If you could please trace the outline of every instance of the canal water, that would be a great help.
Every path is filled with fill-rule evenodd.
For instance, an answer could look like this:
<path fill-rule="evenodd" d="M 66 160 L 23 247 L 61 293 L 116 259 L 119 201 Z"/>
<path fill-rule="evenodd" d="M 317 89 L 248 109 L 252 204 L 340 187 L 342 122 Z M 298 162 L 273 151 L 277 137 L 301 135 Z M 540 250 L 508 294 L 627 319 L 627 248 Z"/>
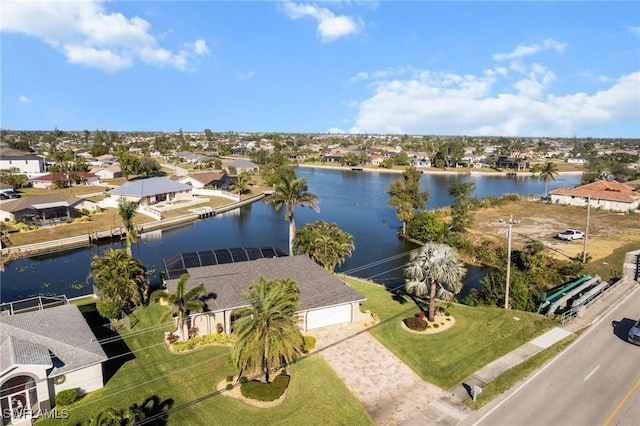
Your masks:
<path fill-rule="evenodd" d="M 310 209 L 297 207 L 295 211 L 297 228 L 320 219 L 337 223 L 341 229 L 353 235 L 355 246 L 354 255 L 336 270 L 372 280 L 390 287 L 401 285 L 403 281 L 402 270 L 408 259 L 408 252 L 418 246 L 399 239 L 397 233 L 400 224 L 392 207 L 388 206 L 387 187 L 401 175 L 391 173 L 309 168 L 297 168 L 296 172 L 299 178 L 306 178 L 309 183 L 309 190 L 320 197 L 320 212 L 316 213 Z M 151 285 L 157 285 L 163 266 L 162 259 L 179 253 L 233 247 L 277 247 L 288 251 L 288 226 L 283 211 L 275 212 L 273 207 L 261 201 L 228 213 L 175 228 L 146 234 L 133 248 L 133 253 L 151 272 Z M 5 302 L 40 294 L 45 295 L 65 294 L 71 298 L 91 293 L 92 289 L 87 279 L 91 258 L 109 248 L 122 247 L 122 243 L 118 242 L 68 252 L 15 260 L 5 265 L 0 275 L 0 300 Z M 475 182 L 475 197 L 499 196 L 506 193 L 539 196 L 544 194 L 544 184 L 535 177 L 527 177 L 436 175 L 426 174 L 421 177 L 421 187 L 431 193 L 426 207 L 432 209 L 449 205 L 453 202 L 446 191 L 453 182 Z M 580 183 L 581 175 L 564 175 L 549 183 L 549 190 L 558 187 L 572 187 Z M 463 294 L 476 285 L 485 272 L 469 266 Z"/>

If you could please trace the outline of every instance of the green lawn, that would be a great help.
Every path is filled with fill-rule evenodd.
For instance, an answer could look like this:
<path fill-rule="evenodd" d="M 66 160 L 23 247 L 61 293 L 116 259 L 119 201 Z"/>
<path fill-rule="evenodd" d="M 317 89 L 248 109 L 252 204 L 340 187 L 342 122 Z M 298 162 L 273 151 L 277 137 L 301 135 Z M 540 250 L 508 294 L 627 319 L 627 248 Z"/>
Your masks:
<path fill-rule="evenodd" d="M 208 347 L 199 349 L 187 354 L 172 354 L 167 351 L 163 343 L 163 333 L 172 327 L 157 328 L 158 319 L 167 308 L 152 304 L 147 307 L 136 310 L 131 317 L 132 329 L 120 331 L 129 350 L 133 351 L 135 355 L 120 358 L 106 368 L 110 377 L 104 388 L 91 393 L 75 403 L 70 408 L 68 420 L 41 420 L 37 424 L 79 424 L 93 414 L 109 407 L 118 409 L 142 403 L 149 398 L 154 398 L 158 404 L 175 410 L 168 415 L 168 424 L 182 425 L 229 424 L 372 424 L 369 415 L 321 357 L 315 356 L 304 359 L 288 368 L 291 379 L 288 397 L 282 405 L 269 409 L 257 409 L 221 395 L 215 395 L 215 385 L 233 372 L 227 363 L 231 347 Z M 118 353 L 126 352 L 125 345 L 116 343 L 104 350 Z M 92 304 L 81 307 L 88 318 L 97 319 Z"/>
<path fill-rule="evenodd" d="M 555 323 L 540 315 L 525 312 L 495 308 L 471 307 L 453 304 L 449 308 L 449 313 L 456 319 L 456 324 L 448 330 L 441 333 L 429 335 L 416 335 L 403 330 L 400 324 L 402 320 L 417 313 L 418 309 L 410 298 L 387 291 L 383 286 L 347 277 L 343 277 L 350 285 L 368 298 L 361 308 L 379 313 L 381 323 L 369 332 L 425 380 L 446 389 L 451 388 L 487 364 L 518 347 L 556 325 Z"/>

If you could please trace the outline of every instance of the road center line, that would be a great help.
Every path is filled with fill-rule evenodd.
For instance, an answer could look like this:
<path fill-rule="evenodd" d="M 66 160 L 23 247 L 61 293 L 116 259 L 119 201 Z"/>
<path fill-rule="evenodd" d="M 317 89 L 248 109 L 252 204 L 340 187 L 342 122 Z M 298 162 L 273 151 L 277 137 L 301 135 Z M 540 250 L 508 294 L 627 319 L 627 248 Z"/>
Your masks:
<path fill-rule="evenodd" d="M 584 379 L 584 381 L 586 381 L 599 369 L 600 365 L 596 366 Z"/>
<path fill-rule="evenodd" d="M 605 421 L 602 426 L 608 426 L 620 409 L 635 390 L 637 388 L 640 386 L 640 378 L 629 390 L 622 399 L 617 405 L 614 409 L 609 415 Z"/>

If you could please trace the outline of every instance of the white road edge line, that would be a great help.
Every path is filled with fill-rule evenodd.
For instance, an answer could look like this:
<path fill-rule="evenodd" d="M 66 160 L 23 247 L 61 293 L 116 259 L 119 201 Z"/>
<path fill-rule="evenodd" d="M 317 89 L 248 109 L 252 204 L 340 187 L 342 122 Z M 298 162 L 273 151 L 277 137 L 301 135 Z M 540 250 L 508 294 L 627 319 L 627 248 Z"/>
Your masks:
<path fill-rule="evenodd" d="M 640 287 L 636 286 L 626 297 L 614 305 L 613 305 L 591 324 L 588 330 L 586 331 L 568 347 L 562 352 L 540 369 L 509 395 L 505 397 L 503 401 L 496 405 L 471 426 L 477 426 L 486 418 L 522 389 L 566 353 L 567 353 L 569 349 L 585 337 L 601 322 L 606 318 L 606 316 L 622 304 L 636 292 Z"/>
<path fill-rule="evenodd" d="M 586 381 L 599 369 L 600 365 L 596 366 L 584 379 L 584 381 Z"/>

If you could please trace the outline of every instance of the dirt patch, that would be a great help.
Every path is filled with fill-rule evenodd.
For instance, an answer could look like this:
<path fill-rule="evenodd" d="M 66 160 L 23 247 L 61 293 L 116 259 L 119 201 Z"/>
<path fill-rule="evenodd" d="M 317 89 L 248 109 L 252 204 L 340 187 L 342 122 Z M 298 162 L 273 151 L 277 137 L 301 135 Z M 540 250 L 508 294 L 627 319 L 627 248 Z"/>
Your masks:
<path fill-rule="evenodd" d="M 550 254 L 561 259 L 566 259 L 578 256 L 584 251 L 585 240 L 563 241 L 556 238 L 557 234 L 567 229 L 576 229 L 586 232 L 587 208 L 581 207 L 555 205 L 539 201 L 520 201 L 498 207 L 478 210 L 475 216 L 475 225 L 471 233 L 479 237 L 500 241 L 506 241 L 507 224 L 511 217 L 514 223 L 512 227 L 512 244 L 514 249 L 521 249 L 528 240 L 539 240 L 550 249 Z M 612 254 L 616 249 L 633 242 L 640 244 L 640 215 L 616 213 L 590 208 L 589 225 L 587 237 L 587 252 L 594 262 Z"/>

